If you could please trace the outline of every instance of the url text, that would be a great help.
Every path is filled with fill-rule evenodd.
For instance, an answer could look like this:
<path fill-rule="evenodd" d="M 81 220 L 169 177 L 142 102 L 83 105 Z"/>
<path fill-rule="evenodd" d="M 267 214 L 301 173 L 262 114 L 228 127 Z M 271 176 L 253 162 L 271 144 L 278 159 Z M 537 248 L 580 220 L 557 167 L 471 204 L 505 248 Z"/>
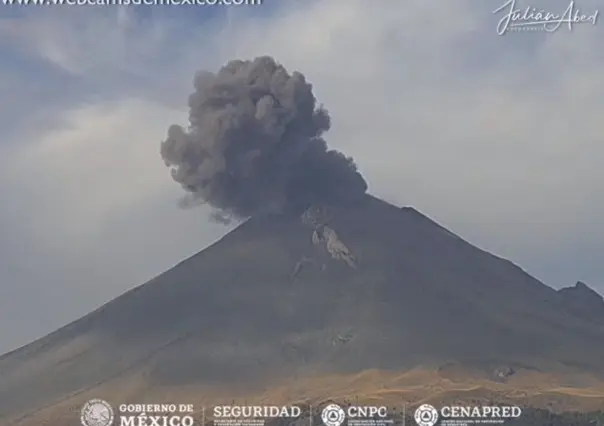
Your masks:
<path fill-rule="evenodd" d="M 263 0 L 2 0 L 2 4 L 9 6 L 27 6 L 31 5 L 44 6 L 119 6 L 139 5 L 154 6 L 160 5 L 171 6 L 231 6 L 254 5 L 260 5 Z"/>

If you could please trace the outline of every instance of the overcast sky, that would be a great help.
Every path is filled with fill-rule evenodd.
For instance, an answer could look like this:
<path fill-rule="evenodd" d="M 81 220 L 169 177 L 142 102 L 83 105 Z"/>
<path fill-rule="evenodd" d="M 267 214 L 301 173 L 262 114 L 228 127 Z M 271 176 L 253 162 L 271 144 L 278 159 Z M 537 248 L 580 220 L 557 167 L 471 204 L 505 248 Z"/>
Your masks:
<path fill-rule="evenodd" d="M 192 90 L 192 76 L 197 69 L 215 70 L 227 60 L 270 54 L 291 70 L 301 70 L 313 85 L 317 97 L 331 112 L 334 124 L 327 138 L 331 146 L 354 156 L 373 193 L 399 205 L 412 205 L 476 245 L 509 259 L 553 287 L 567 286 L 581 280 L 604 292 L 604 23 L 576 25 L 571 33 L 565 26 L 552 33 L 526 32 L 497 35 L 500 0 L 380 0 L 265 0 L 262 6 L 215 7 L 201 6 L 147 8 L 88 7 L 0 8 L 0 353 L 16 348 L 73 320 L 170 267 L 216 240 L 231 228 L 209 222 L 206 209 L 180 210 L 176 204 L 182 193 L 161 160 L 158 147 L 171 123 L 187 124 L 187 96 Z M 563 12 L 568 2 L 518 0 L 518 6 L 541 6 L 552 12 Z M 598 9 L 598 1 L 582 0 L 575 3 L 589 15 Z"/>

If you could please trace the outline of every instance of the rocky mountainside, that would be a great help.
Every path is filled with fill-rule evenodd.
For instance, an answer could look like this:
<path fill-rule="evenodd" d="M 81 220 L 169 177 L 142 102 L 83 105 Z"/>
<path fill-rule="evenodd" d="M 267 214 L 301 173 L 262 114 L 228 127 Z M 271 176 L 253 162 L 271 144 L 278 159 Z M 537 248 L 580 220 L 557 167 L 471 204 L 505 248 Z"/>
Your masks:
<path fill-rule="evenodd" d="M 144 369 L 149 386 L 230 385 L 256 386 L 283 377 L 354 372 L 370 369 L 403 370 L 421 366 L 438 367 L 450 363 L 496 371 L 502 377 L 520 368 L 544 371 L 578 371 L 596 376 L 604 375 L 604 323 L 601 300 L 582 285 L 558 292 L 535 279 L 512 263 L 476 248 L 412 208 L 399 208 L 368 195 L 355 207 L 310 209 L 303 215 L 272 215 L 250 219 L 210 247 L 75 322 L 27 346 L 0 358 L 0 421 L 43 407 L 109 380 L 125 380 L 133 369 Z"/>
<path fill-rule="evenodd" d="M 575 286 L 564 288 L 559 290 L 559 293 L 566 299 L 568 303 L 575 311 L 591 318 L 598 323 L 604 320 L 604 298 L 598 293 L 580 280 Z"/>

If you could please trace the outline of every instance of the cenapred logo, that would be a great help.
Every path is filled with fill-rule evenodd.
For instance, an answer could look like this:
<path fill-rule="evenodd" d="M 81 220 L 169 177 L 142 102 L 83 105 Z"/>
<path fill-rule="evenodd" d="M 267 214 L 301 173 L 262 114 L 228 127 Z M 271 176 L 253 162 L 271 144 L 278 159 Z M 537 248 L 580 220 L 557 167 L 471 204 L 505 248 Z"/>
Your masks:
<path fill-rule="evenodd" d="M 515 406 L 444 406 L 437 410 L 434 406 L 427 404 L 423 404 L 417 408 L 414 414 L 414 419 L 418 426 L 435 426 L 439 421 L 441 425 L 472 425 L 497 423 L 501 424 L 508 420 L 520 417 L 522 413 L 521 407 Z"/>
<path fill-rule="evenodd" d="M 346 415 L 345 411 L 337 404 L 328 404 L 322 411 L 321 416 L 323 423 L 327 426 L 340 426 L 344 422 Z"/>
<path fill-rule="evenodd" d="M 114 419 L 114 411 L 109 403 L 100 399 L 91 399 L 82 407 L 80 419 L 83 426 L 112 426 Z"/>
<path fill-rule="evenodd" d="M 438 422 L 439 414 L 437 409 L 431 405 L 427 404 L 423 404 L 415 410 L 414 418 L 416 422 L 419 426 L 434 426 Z"/>

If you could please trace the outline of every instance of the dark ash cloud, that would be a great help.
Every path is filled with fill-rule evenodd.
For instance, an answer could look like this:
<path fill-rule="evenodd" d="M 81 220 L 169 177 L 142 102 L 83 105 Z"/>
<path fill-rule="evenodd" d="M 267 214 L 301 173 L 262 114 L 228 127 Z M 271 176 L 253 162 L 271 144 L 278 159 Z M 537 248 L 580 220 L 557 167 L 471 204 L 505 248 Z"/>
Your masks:
<path fill-rule="evenodd" d="M 172 167 L 172 176 L 188 193 L 181 203 L 185 206 L 206 203 L 217 209 L 217 218 L 244 218 L 268 211 L 283 211 L 300 209 L 314 203 L 332 204 L 352 201 L 366 193 L 367 185 L 352 159 L 335 150 L 329 150 L 322 136 L 330 127 L 330 116 L 322 106 L 318 106 L 310 84 L 300 72 L 290 73 L 271 57 L 259 57 L 253 60 L 234 60 L 229 62 L 216 73 L 200 72 L 194 78 L 195 92 L 189 96 L 189 129 L 176 125 L 170 126 L 167 139 L 161 144 L 161 154 L 167 166 Z"/>

